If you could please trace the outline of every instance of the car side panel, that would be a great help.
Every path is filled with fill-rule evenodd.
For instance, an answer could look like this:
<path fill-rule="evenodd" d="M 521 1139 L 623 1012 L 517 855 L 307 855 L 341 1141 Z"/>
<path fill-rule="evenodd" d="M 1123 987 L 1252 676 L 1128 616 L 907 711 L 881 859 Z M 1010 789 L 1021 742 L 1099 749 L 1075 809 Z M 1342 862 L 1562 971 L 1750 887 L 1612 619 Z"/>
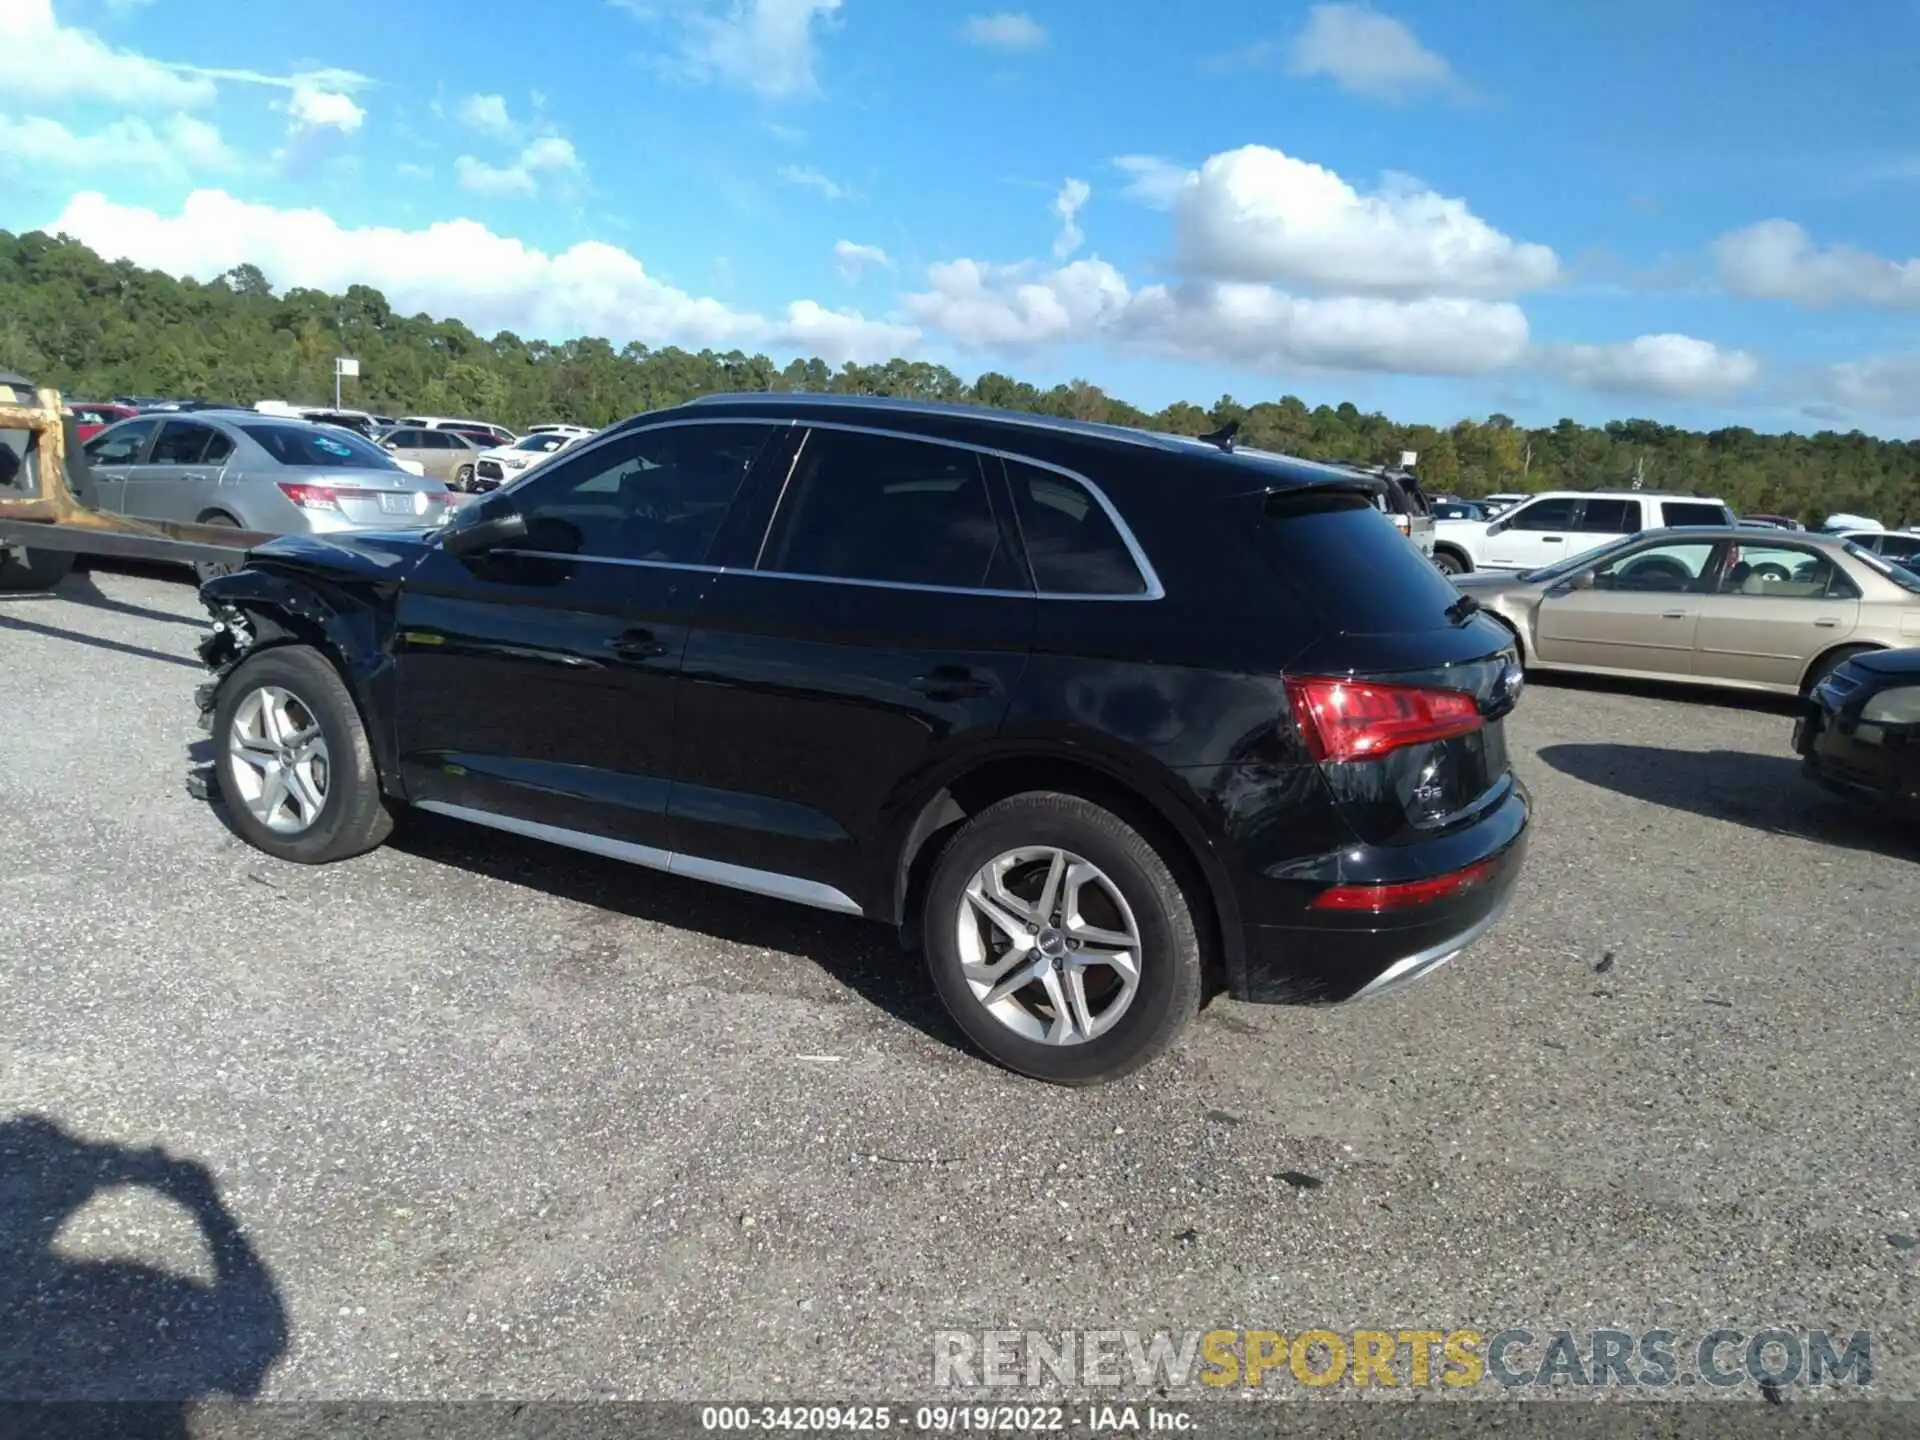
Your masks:
<path fill-rule="evenodd" d="M 1681 593 L 1644 593 L 1575 590 L 1543 597 L 1536 610 L 1534 628 L 1536 657 L 1543 663 L 1674 676 L 1687 676 L 1694 668 L 1695 636 L 1704 597 Z"/>
<path fill-rule="evenodd" d="M 1822 652 L 1846 641 L 1859 625 L 1860 604 L 1857 600 L 1725 594 L 1705 598 L 1699 624 L 1697 668 L 1702 678 L 1725 678 L 1796 689 L 1810 662 Z"/>

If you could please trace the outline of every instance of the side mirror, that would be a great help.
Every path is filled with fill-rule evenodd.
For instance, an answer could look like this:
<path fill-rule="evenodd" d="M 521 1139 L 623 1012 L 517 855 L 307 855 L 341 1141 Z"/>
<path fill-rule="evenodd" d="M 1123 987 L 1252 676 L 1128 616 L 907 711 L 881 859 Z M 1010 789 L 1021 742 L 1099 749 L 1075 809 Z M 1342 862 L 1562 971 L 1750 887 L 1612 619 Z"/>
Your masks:
<path fill-rule="evenodd" d="M 1596 585 L 1596 572 L 1592 570 L 1583 570 L 1571 579 L 1571 586 L 1574 590 L 1581 591 L 1594 589 Z"/>
<path fill-rule="evenodd" d="M 526 515 L 509 510 L 493 514 L 481 514 L 467 524 L 456 524 L 444 532 L 444 548 L 452 555 L 463 557 L 474 555 L 525 539 L 530 531 Z"/>

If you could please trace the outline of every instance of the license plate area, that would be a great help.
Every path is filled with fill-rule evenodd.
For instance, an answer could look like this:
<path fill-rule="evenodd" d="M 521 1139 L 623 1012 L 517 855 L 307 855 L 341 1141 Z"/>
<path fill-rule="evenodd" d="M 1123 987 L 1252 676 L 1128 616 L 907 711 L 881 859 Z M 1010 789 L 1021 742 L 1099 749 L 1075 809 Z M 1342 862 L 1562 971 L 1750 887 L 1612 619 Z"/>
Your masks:
<path fill-rule="evenodd" d="M 413 497 L 411 493 L 401 492 L 382 492 L 379 497 L 381 512 L 387 514 L 409 515 L 414 513 Z"/>

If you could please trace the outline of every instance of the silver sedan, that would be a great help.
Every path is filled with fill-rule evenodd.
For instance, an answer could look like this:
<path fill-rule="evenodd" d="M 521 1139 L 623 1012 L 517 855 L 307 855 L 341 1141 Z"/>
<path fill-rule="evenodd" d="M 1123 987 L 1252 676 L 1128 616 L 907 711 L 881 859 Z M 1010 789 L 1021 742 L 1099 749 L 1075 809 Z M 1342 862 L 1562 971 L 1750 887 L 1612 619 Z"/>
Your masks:
<path fill-rule="evenodd" d="M 450 511 L 450 493 L 442 482 L 405 472 L 381 448 L 346 428 L 236 410 L 140 415 L 107 427 L 84 445 L 99 510 L 149 519 L 218 525 L 265 533 L 324 533 L 370 529 L 423 528 L 439 525 Z"/>

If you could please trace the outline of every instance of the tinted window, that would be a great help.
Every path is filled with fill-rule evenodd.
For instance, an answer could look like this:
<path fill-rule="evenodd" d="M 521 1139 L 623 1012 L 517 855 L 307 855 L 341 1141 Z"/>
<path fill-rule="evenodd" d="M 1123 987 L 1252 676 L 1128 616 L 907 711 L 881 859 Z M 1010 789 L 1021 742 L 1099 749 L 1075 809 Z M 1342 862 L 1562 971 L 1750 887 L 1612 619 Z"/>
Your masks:
<path fill-rule="evenodd" d="M 280 464 L 302 467 L 395 469 L 392 458 L 382 450 L 350 431 L 299 424 L 243 423 L 237 427 Z"/>
<path fill-rule="evenodd" d="M 1662 509 L 1667 527 L 1706 527 L 1724 526 L 1731 523 L 1728 513 L 1723 507 L 1707 503 L 1662 501 Z"/>
<path fill-rule="evenodd" d="M 1640 531 L 1638 501 L 1623 499 L 1589 499 L 1583 503 L 1580 531 L 1591 533 L 1622 534 L 1633 533 Z"/>
<path fill-rule="evenodd" d="M 148 437 L 157 427 L 159 422 L 149 419 L 139 419 L 122 423 L 109 428 L 93 438 L 84 446 L 90 465 L 124 465 L 133 463 Z"/>
<path fill-rule="evenodd" d="M 1006 463 L 1022 537 L 1038 591 L 1045 593 L 1080 595 L 1134 595 L 1146 593 L 1146 581 L 1110 517 L 1087 488 L 1065 476 L 1011 460 Z"/>
<path fill-rule="evenodd" d="M 224 432 L 212 430 L 209 434 L 206 446 L 199 463 L 206 465 L 217 465 L 225 462 L 231 455 L 235 447 L 232 439 Z"/>
<path fill-rule="evenodd" d="M 1877 548 L 1881 554 L 1903 563 L 1920 553 L 1920 536 L 1894 536 L 1890 535 L 1882 538 Z"/>
<path fill-rule="evenodd" d="M 1734 549 L 1718 590 L 1722 594 L 1768 598 L 1815 599 L 1856 598 L 1860 591 L 1829 556 L 1796 547 L 1754 545 L 1743 542 Z"/>
<path fill-rule="evenodd" d="M 148 457 L 148 463 L 159 465 L 193 465 L 199 463 L 213 432 L 206 426 L 180 421 L 168 421 L 163 425 Z"/>
<path fill-rule="evenodd" d="M 1459 520 L 1481 520 L 1485 513 L 1478 505 L 1456 502 L 1437 502 L 1432 509 L 1436 519 Z"/>
<path fill-rule="evenodd" d="M 429 432 L 416 429 L 401 429 L 389 433 L 384 443 L 389 443 L 405 449 L 413 449 L 426 448 L 426 438 Z"/>
<path fill-rule="evenodd" d="M 1507 518 L 1511 529 L 1526 531 L 1572 530 L 1578 501 L 1570 498 L 1555 498 L 1536 502 L 1514 510 Z"/>
<path fill-rule="evenodd" d="M 1266 515 L 1255 537 L 1273 572 L 1333 624 L 1350 633 L 1375 634 L 1438 629 L 1450 625 L 1447 609 L 1461 600 L 1460 594 L 1440 571 L 1410 547 L 1395 525 L 1367 502 L 1328 505 L 1317 502 L 1301 510 L 1290 510 L 1284 490 L 1266 502 Z"/>
<path fill-rule="evenodd" d="M 840 431 L 818 430 L 809 433 L 795 472 L 783 496 L 759 569 L 788 573 L 961 588 L 1009 588 L 1001 539 L 980 462 L 973 452 L 931 443 Z"/>
<path fill-rule="evenodd" d="M 1643 593 L 1704 593 L 1707 571 L 1715 549 L 1713 541 L 1657 544 L 1638 548 L 1600 565 L 1595 572 L 1595 589 Z"/>
<path fill-rule="evenodd" d="M 694 565 L 703 562 L 740 485 L 772 429 L 768 426 L 720 424 L 662 427 L 633 434 L 591 452 L 551 462 L 506 491 L 529 520 L 528 550 Z"/>

